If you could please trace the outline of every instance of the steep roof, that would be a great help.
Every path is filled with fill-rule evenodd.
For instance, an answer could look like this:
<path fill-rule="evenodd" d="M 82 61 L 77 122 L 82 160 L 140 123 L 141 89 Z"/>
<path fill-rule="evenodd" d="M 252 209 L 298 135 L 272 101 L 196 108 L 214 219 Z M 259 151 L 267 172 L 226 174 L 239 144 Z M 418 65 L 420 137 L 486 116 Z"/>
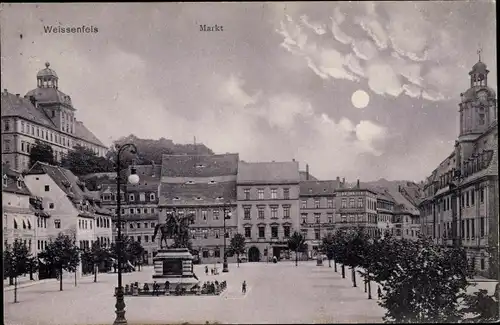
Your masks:
<path fill-rule="evenodd" d="M 75 136 L 90 143 L 95 144 L 102 147 L 106 147 L 93 133 L 84 126 L 83 122 L 79 121 L 76 121 L 75 125 L 74 123 L 75 129 Z"/>
<path fill-rule="evenodd" d="M 302 181 L 318 181 L 318 179 L 309 173 L 309 174 L 305 171 L 299 171 L 300 179 Z"/>
<path fill-rule="evenodd" d="M 51 128 L 55 127 L 54 123 L 49 119 L 41 109 L 37 109 L 28 99 L 22 97 L 18 97 L 15 95 L 7 92 L 3 92 L 1 96 L 1 117 L 10 116 L 18 116 L 38 124 Z"/>
<path fill-rule="evenodd" d="M 221 182 L 213 184 L 201 183 L 190 184 L 166 183 L 162 183 L 160 186 L 160 196 L 159 205 L 200 205 L 213 204 L 217 203 L 222 204 L 226 202 L 234 202 L 236 199 L 236 181 L 230 181 L 228 182 Z"/>
<path fill-rule="evenodd" d="M 212 177 L 221 176 L 236 175 L 238 171 L 238 166 L 239 154 L 219 154 L 217 155 L 163 155 L 162 160 L 162 166 L 161 175 L 168 177 Z"/>
<path fill-rule="evenodd" d="M 298 166 L 298 162 L 293 161 L 291 162 L 256 162 L 252 163 L 242 162 L 238 163 L 238 169 L 237 182 L 242 184 L 261 183 L 277 183 L 275 184 L 284 183 L 299 183 L 300 179 Z"/>
<path fill-rule="evenodd" d="M 29 99 L 30 95 L 34 97 L 38 103 L 44 104 L 55 103 L 62 103 L 68 105 L 73 109 L 70 96 L 67 95 L 61 91 L 53 87 L 44 87 L 42 88 L 38 88 L 28 91 L 24 97 Z"/>
<path fill-rule="evenodd" d="M 310 195 L 314 196 L 329 195 L 333 195 L 339 186 L 339 182 L 335 180 L 329 180 L 323 181 L 312 180 L 308 181 L 300 181 L 299 185 L 300 189 L 300 195 Z"/>
<path fill-rule="evenodd" d="M 2 191 L 24 195 L 31 195 L 31 193 L 22 179 L 22 175 L 19 173 L 13 170 L 6 164 L 2 164 Z M 3 186 L 3 180 L 5 176 L 7 182 L 6 186 Z M 22 180 L 21 181 L 18 187 L 18 179 Z"/>

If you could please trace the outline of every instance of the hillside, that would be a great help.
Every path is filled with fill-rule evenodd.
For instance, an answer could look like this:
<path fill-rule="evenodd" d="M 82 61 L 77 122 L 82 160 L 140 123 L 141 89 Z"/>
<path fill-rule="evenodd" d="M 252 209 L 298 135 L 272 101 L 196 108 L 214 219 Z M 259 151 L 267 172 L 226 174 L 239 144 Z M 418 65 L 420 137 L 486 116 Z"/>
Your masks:
<path fill-rule="evenodd" d="M 208 155 L 214 154 L 212 150 L 203 144 L 175 144 L 171 139 L 160 138 L 159 140 L 147 139 L 141 139 L 132 134 L 122 138 L 114 142 L 119 144 L 132 143 L 137 146 L 138 153 L 138 157 L 135 163 L 138 164 L 151 164 L 152 161 L 158 164 L 162 164 L 162 155 L 165 154 L 210 154 Z"/>

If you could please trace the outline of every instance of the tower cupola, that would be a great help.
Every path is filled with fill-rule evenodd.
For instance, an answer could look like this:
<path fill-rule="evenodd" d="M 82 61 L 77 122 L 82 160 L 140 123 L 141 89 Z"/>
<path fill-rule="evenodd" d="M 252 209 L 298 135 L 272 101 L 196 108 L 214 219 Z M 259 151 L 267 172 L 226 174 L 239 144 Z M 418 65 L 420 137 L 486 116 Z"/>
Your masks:
<path fill-rule="evenodd" d="M 49 68 L 51 63 L 47 62 L 45 64 L 46 68 L 41 70 L 37 73 L 37 87 L 40 88 L 53 88 L 57 89 L 58 87 L 58 77 L 55 71 L 54 70 Z"/>

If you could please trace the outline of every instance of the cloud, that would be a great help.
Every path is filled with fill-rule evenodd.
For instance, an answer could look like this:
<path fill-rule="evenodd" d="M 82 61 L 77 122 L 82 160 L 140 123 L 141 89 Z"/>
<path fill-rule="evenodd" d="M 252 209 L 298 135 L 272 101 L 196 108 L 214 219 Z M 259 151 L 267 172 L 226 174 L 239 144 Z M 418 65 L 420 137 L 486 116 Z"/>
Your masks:
<path fill-rule="evenodd" d="M 378 52 L 372 41 L 367 40 L 365 39 L 360 39 L 352 42 L 352 48 L 357 57 L 363 60 L 367 60 L 368 61 L 374 58 L 378 55 Z"/>
<path fill-rule="evenodd" d="M 361 65 L 359 60 L 356 56 L 352 54 L 348 54 L 345 58 L 345 64 L 349 69 L 351 71 L 357 75 L 361 77 L 365 77 L 364 69 Z"/>
<path fill-rule="evenodd" d="M 353 40 L 353 38 L 349 36 L 340 29 L 339 23 L 337 23 L 333 18 L 329 18 L 331 19 L 331 31 L 335 39 L 339 42 L 343 44 L 350 44 Z"/>
<path fill-rule="evenodd" d="M 421 96 L 422 92 L 421 88 L 418 87 L 418 86 L 411 84 L 404 84 L 402 87 L 403 91 L 404 89 L 405 94 L 413 98 L 417 98 Z"/>
<path fill-rule="evenodd" d="M 369 85 L 371 90 L 380 95 L 387 94 L 396 97 L 400 95 L 402 91 L 402 86 L 397 73 L 395 73 L 391 65 L 386 63 L 380 62 L 378 63 L 373 63 L 369 64 L 366 70 Z"/>
<path fill-rule="evenodd" d="M 337 5 L 334 9 L 334 14 L 332 19 L 334 19 L 334 20 L 338 25 L 342 24 L 343 21 L 344 23 L 345 18 L 345 14 L 341 12 L 340 8 Z"/>
<path fill-rule="evenodd" d="M 386 49 L 388 46 L 388 38 L 387 34 L 382 26 L 380 22 L 378 22 L 375 18 L 368 16 L 364 17 L 359 17 L 354 20 L 356 21 L 368 34 L 373 40 L 379 49 Z"/>
<path fill-rule="evenodd" d="M 325 28 L 321 24 L 315 23 L 311 23 L 306 15 L 302 15 L 300 18 L 301 22 L 306 26 L 313 30 L 316 34 L 321 35 L 325 34 L 326 32 Z"/>

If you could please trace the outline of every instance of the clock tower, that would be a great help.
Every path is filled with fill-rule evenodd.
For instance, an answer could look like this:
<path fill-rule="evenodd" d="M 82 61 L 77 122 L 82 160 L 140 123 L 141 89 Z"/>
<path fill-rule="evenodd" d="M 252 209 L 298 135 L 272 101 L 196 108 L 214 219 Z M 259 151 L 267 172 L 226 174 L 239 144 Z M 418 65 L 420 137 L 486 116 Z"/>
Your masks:
<path fill-rule="evenodd" d="M 486 65 L 481 60 L 481 50 L 478 51 L 479 58 L 478 62 L 474 65 L 469 73 L 470 79 L 470 88 L 460 95 L 462 100 L 459 105 L 460 121 L 459 136 L 456 145 L 456 152 L 461 159 L 457 160 L 467 159 L 471 156 L 474 150 L 474 145 L 477 139 L 497 120 L 496 99 L 495 91 L 489 87 L 487 82 L 489 70 Z"/>

